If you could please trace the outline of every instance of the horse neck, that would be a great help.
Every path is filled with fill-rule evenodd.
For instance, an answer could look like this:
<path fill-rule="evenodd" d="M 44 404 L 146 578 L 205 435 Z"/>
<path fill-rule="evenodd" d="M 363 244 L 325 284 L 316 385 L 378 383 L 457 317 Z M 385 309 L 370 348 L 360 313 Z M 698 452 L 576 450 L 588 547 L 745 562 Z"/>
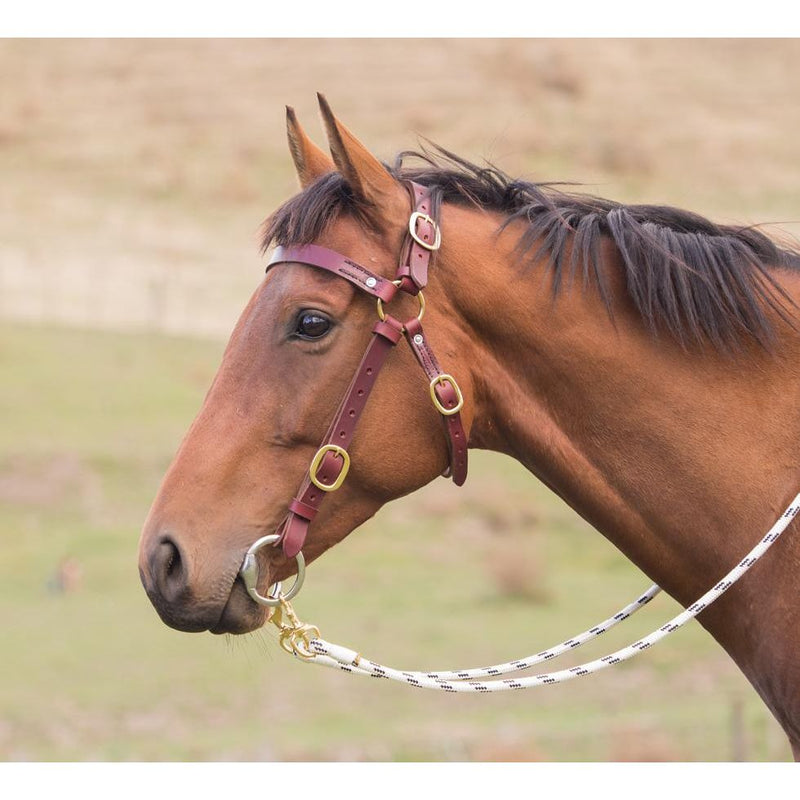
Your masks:
<path fill-rule="evenodd" d="M 665 335 L 658 337 L 646 330 L 629 302 L 612 247 L 604 244 L 604 261 L 613 296 L 614 322 L 593 287 L 565 287 L 555 299 L 546 265 L 536 265 L 523 275 L 512 254 L 513 237 L 504 235 L 481 248 L 477 241 L 468 242 L 455 274 L 445 277 L 455 303 L 472 328 L 471 377 L 477 409 L 469 438 L 474 446 L 502 451 L 519 460 L 660 585 L 685 605 L 694 601 L 742 558 L 769 528 L 800 488 L 796 449 L 800 439 L 798 349 L 794 336 L 781 342 L 775 356 L 749 345 L 738 357 L 726 357 L 708 347 L 687 352 Z M 755 597 L 764 610 L 774 606 L 780 582 L 788 582 L 800 560 L 799 533 L 790 530 L 782 549 L 719 602 L 722 609 L 751 606 Z M 744 629 L 735 630 L 712 607 L 702 621 L 754 679 L 742 653 Z"/>

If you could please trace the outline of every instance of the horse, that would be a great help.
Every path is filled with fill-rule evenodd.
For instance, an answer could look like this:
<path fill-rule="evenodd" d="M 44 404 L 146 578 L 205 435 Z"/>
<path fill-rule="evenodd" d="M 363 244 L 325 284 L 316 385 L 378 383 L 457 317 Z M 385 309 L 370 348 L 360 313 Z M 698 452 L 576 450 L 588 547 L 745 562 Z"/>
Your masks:
<path fill-rule="evenodd" d="M 279 531 L 257 554 L 261 590 L 296 573 L 300 556 L 314 560 L 389 503 L 446 474 L 463 483 L 468 447 L 500 451 L 520 462 L 683 606 L 694 601 L 744 555 L 800 488 L 800 334 L 800 250 L 753 227 L 718 225 L 695 213 L 666 206 L 624 204 L 577 192 L 571 187 L 514 180 L 492 165 L 478 166 L 436 145 L 400 154 L 392 166 L 382 162 L 334 115 L 324 96 L 318 98 L 331 155 L 316 146 L 287 107 L 287 134 L 301 190 L 272 213 L 263 226 L 263 252 L 277 247 L 264 279 L 239 317 L 205 401 L 165 474 L 141 533 L 139 564 L 143 586 L 164 623 L 180 630 L 243 634 L 263 626 L 270 611 L 247 594 L 239 571 L 253 541 Z M 800 531 L 796 522 L 739 583 L 697 618 L 747 677 L 785 731 L 796 759 L 800 759 Z M 365 364 L 380 350 L 380 376 Z M 345 447 L 335 445 L 339 423 Z M 411 347 L 393 347 L 405 335 Z"/>

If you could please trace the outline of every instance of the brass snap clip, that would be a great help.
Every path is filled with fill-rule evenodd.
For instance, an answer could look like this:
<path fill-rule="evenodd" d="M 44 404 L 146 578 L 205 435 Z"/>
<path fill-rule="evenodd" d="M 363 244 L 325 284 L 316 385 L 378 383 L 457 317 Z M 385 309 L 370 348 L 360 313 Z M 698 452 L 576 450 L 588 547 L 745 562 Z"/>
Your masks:
<path fill-rule="evenodd" d="M 279 604 L 271 614 L 269 621 L 279 629 L 279 644 L 284 651 L 303 660 L 311 660 L 315 658 L 315 654 L 311 648 L 311 640 L 320 638 L 320 631 L 316 626 L 302 623 L 297 616 L 287 599 L 280 594 L 278 598 Z"/>

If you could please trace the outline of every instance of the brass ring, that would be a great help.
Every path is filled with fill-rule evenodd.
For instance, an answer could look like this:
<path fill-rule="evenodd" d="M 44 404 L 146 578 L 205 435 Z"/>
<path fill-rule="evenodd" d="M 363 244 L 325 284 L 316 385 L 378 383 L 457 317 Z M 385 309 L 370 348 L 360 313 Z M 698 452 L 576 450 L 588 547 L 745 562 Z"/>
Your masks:
<path fill-rule="evenodd" d="M 425 310 L 425 300 L 422 291 L 419 291 L 416 296 L 419 304 L 419 310 L 417 316 L 418 321 L 422 320 Z M 379 319 L 382 321 L 386 321 L 386 315 L 383 308 L 383 302 L 381 298 L 377 298 L 377 311 Z M 392 281 L 394 285 L 399 287 L 401 284 L 400 279 Z"/>

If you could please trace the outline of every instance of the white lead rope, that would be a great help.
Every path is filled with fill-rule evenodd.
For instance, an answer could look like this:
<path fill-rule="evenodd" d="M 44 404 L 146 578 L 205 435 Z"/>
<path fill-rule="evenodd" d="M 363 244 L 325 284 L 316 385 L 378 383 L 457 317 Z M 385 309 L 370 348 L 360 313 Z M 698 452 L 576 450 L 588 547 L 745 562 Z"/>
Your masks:
<path fill-rule="evenodd" d="M 292 641 L 292 650 L 300 660 L 367 676 L 392 679 L 416 687 L 452 692 L 484 692 L 513 690 L 558 683 L 596 672 L 631 658 L 654 644 L 681 627 L 704 610 L 736 582 L 767 550 L 778 538 L 800 510 L 800 493 L 754 549 L 734 567 L 727 575 L 697 601 L 653 633 L 620 650 L 595 660 L 563 670 L 531 676 L 500 680 L 476 681 L 475 677 L 493 677 L 525 669 L 569 651 L 600 635 L 629 616 L 649 602 L 661 590 L 656 585 L 612 617 L 584 632 L 554 647 L 527 658 L 487 668 L 437 672 L 400 671 L 376 663 L 347 648 L 327 642 L 318 636 L 309 636 L 307 631 L 316 629 L 304 625 L 306 632 L 298 638 L 308 647 L 299 647 L 296 639 Z M 291 608 L 286 604 L 292 617 Z"/>
<path fill-rule="evenodd" d="M 488 667 L 452 671 L 410 672 L 402 672 L 403 676 L 423 677 L 439 681 L 459 681 L 480 678 L 491 678 L 527 669 L 542 662 L 550 660 L 578 647 L 599 636 L 626 619 L 642 608 L 662 590 L 655 584 L 641 596 L 611 617 L 599 623 L 588 630 L 574 636 L 558 645 L 525 658 Z M 342 663 L 352 667 L 353 663 L 352 654 L 344 648 L 324 642 L 320 639 L 312 639 L 310 644 L 316 652 L 322 656 L 330 656 L 336 660 L 337 664 L 325 664 L 329 666 L 337 666 Z M 334 648 L 341 653 L 348 653 L 350 657 L 344 656 L 340 658 L 331 654 L 330 648 Z M 375 668 L 380 666 L 362 658 L 358 661 L 361 668 L 371 663 Z M 324 644 L 324 649 L 319 647 L 320 643 Z"/>

